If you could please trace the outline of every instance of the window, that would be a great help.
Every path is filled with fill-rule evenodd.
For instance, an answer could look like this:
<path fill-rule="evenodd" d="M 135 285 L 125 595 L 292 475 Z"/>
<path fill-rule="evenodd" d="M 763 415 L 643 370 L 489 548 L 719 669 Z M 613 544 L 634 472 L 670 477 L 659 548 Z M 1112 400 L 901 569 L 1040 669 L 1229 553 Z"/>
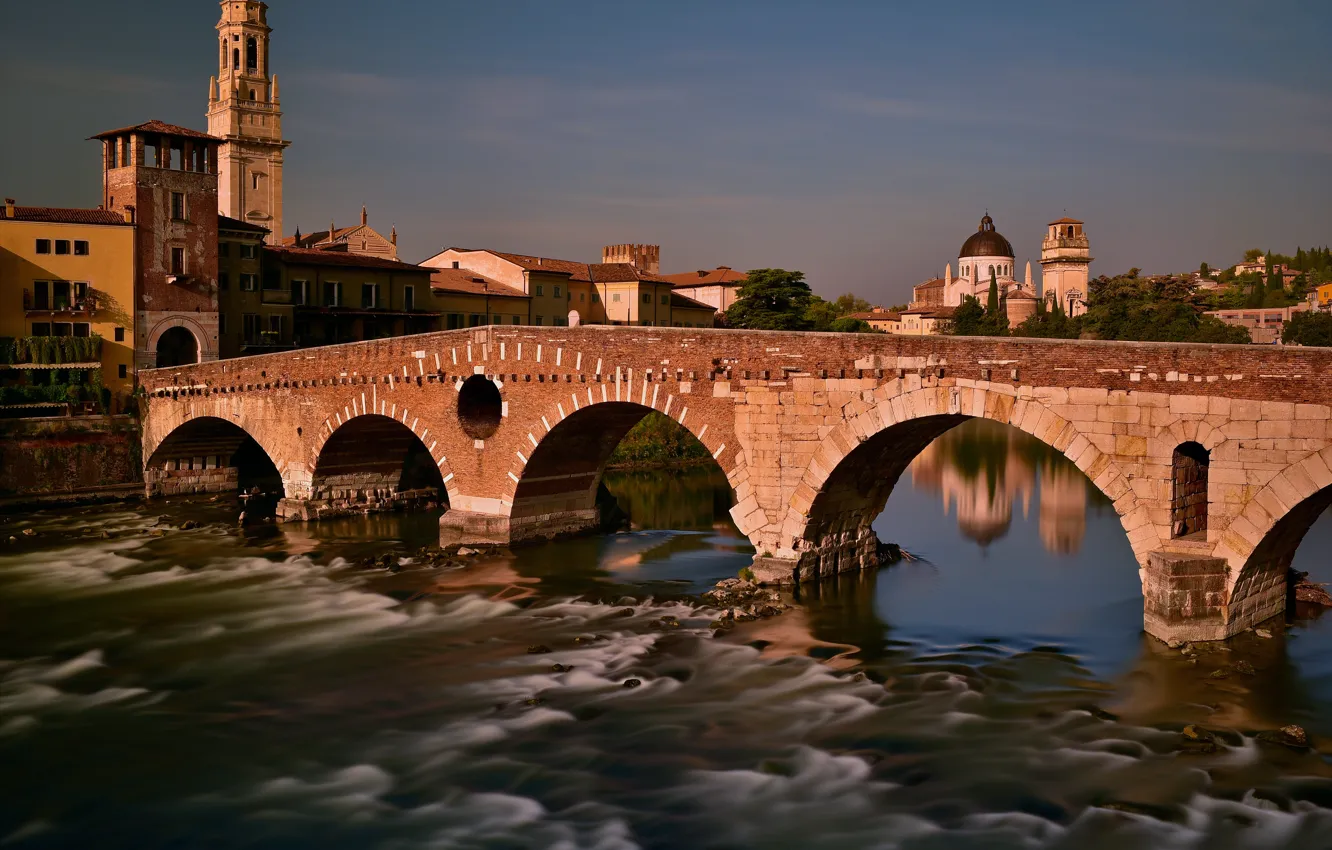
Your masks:
<path fill-rule="evenodd" d="M 537 326 L 543 326 L 543 316 L 538 315 L 535 316 L 533 324 Z"/>
<path fill-rule="evenodd" d="M 239 275 L 240 286 L 241 290 L 250 292 L 257 291 L 258 287 L 258 276 L 254 274 L 243 273 Z"/>
<path fill-rule="evenodd" d="M 641 299 L 643 304 L 651 304 L 651 293 L 642 293 Z"/>
<path fill-rule="evenodd" d="M 579 299 L 580 303 L 585 301 L 585 293 L 579 293 Z"/>
<path fill-rule="evenodd" d="M 463 325 L 463 314 L 449 313 L 446 318 L 447 329 L 452 330 L 461 328 Z"/>
<path fill-rule="evenodd" d="M 669 295 L 660 295 L 660 304 L 664 306 L 669 305 Z"/>
<path fill-rule="evenodd" d="M 51 324 L 44 322 L 34 322 L 32 325 L 32 336 L 51 336 Z"/>
<path fill-rule="evenodd" d="M 324 285 L 324 306 L 329 307 L 336 307 L 341 306 L 342 300 L 341 292 L 342 292 L 341 282 L 326 282 Z"/>
<path fill-rule="evenodd" d="M 73 323 L 73 336 L 78 337 L 89 337 L 91 334 L 90 327 L 90 323 Z"/>
<path fill-rule="evenodd" d="M 63 323 L 58 322 L 52 324 L 51 328 L 53 336 L 62 337 L 68 337 L 73 335 L 72 323 L 65 322 Z"/>
<path fill-rule="evenodd" d="M 242 332 L 243 341 L 248 343 L 257 341 L 259 337 L 261 327 L 259 314 L 245 313 L 242 317 L 243 321 Z"/>
<path fill-rule="evenodd" d="M 361 307 L 367 309 L 380 307 L 378 295 L 378 283 L 363 283 L 361 287 Z"/>
<path fill-rule="evenodd" d="M 219 258 L 229 257 L 230 253 L 230 243 L 224 242 L 219 242 Z"/>
<path fill-rule="evenodd" d="M 227 332 L 226 323 L 226 314 L 222 312 L 219 312 L 218 319 L 218 329 L 220 334 L 224 334 Z"/>
<path fill-rule="evenodd" d="M 995 269 L 993 265 L 992 264 L 989 268 L 988 274 L 992 275 L 995 273 Z"/>
<path fill-rule="evenodd" d="M 242 259 L 255 259 L 257 255 L 257 246 L 253 244 L 242 244 L 240 247 L 240 255 Z"/>
<path fill-rule="evenodd" d="M 171 218 L 174 220 L 186 220 L 186 206 L 184 193 L 176 192 L 171 192 Z"/>
<path fill-rule="evenodd" d="M 1171 536 L 1177 538 L 1208 530 L 1208 475 L 1210 452 L 1199 443 L 1190 441 L 1179 445 L 1173 453 L 1172 469 Z"/>
<path fill-rule="evenodd" d="M 544 292 L 542 285 L 535 285 L 535 296 L 543 296 Z"/>
<path fill-rule="evenodd" d="M 621 301 L 621 293 L 612 293 L 612 301 L 616 303 Z"/>
<path fill-rule="evenodd" d="M 246 38 L 246 64 L 247 70 L 252 72 L 257 70 L 257 40 L 253 37 Z M 250 98 L 253 99 L 253 93 Z"/>
<path fill-rule="evenodd" d="M 122 379 L 127 378 L 127 366 L 124 364 L 118 364 L 118 377 Z"/>
<path fill-rule="evenodd" d="M 557 298 L 561 297 L 561 288 L 558 284 L 553 287 L 553 296 Z"/>
<path fill-rule="evenodd" d="M 58 255 L 68 255 L 71 251 L 71 244 L 69 240 L 56 240 L 55 245 L 55 253 Z"/>
<path fill-rule="evenodd" d="M 123 342 L 125 339 L 125 329 L 122 327 L 116 327 L 114 330 L 114 341 L 119 342 Z"/>
<path fill-rule="evenodd" d="M 478 314 L 469 314 L 469 327 L 477 327 L 482 324 L 484 317 Z"/>
<path fill-rule="evenodd" d="M 229 277 L 229 273 L 225 272 L 219 272 L 218 285 L 219 291 L 228 291 L 230 282 Z"/>
<path fill-rule="evenodd" d="M 50 309 L 50 284 L 46 281 L 34 281 L 34 292 L 33 309 L 43 310 Z"/>
<path fill-rule="evenodd" d="M 652 326 L 652 322 L 648 320 L 640 321 L 640 325 L 646 327 L 650 327 Z"/>
<path fill-rule="evenodd" d="M 600 299 L 599 293 L 595 292 L 595 291 L 591 293 L 591 303 L 599 303 Z"/>
<path fill-rule="evenodd" d="M 410 285 L 404 286 L 403 297 L 403 309 L 407 311 L 411 311 L 415 309 L 414 302 L 414 287 Z"/>
<path fill-rule="evenodd" d="M 503 325 L 502 317 L 497 314 L 492 317 L 491 325 Z"/>
<path fill-rule="evenodd" d="M 51 254 L 51 239 L 37 239 L 35 246 L 35 254 Z"/>
<path fill-rule="evenodd" d="M 270 314 L 268 317 L 268 329 L 270 333 L 281 336 L 283 328 L 283 316 L 278 314 Z"/>
<path fill-rule="evenodd" d="M 52 300 L 51 298 L 52 309 L 59 310 L 65 310 L 70 308 L 71 304 L 71 300 L 70 285 L 68 281 L 52 281 Z"/>
<path fill-rule="evenodd" d="M 516 325 L 520 324 L 520 317 L 516 315 L 511 316 L 511 324 Z"/>
<path fill-rule="evenodd" d="M 306 305 L 310 303 L 309 294 L 309 281 L 305 280 L 292 280 L 293 303 L 297 305 Z"/>
<path fill-rule="evenodd" d="M 77 256 L 87 256 L 90 252 L 89 242 L 85 240 L 75 240 L 73 244 L 74 246 L 74 254 Z"/>
<path fill-rule="evenodd" d="M 460 262 L 456 260 L 452 262 L 452 268 L 455 269 L 459 269 L 460 267 Z"/>

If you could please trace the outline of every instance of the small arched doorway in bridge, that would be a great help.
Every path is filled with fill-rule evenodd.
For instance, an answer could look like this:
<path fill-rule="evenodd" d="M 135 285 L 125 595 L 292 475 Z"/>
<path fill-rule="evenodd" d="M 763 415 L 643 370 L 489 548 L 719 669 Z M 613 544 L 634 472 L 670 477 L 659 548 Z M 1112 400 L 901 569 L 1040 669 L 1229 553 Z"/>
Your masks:
<path fill-rule="evenodd" d="M 216 417 L 198 417 L 173 430 L 153 451 L 145 463 L 145 484 L 150 495 L 168 495 L 236 491 L 263 496 L 269 507 L 283 496 L 283 481 L 274 462 L 256 440 L 239 426 Z"/>
<path fill-rule="evenodd" d="M 1197 442 L 1190 441 L 1179 445 L 1173 452 L 1172 469 L 1171 532 L 1174 539 L 1199 534 L 1205 535 L 1208 527 L 1208 474 L 1210 462 L 1210 452 Z"/>
<path fill-rule="evenodd" d="M 198 340 L 187 328 L 178 326 L 165 330 L 158 339 L 156 346 L 156 364 L 157 368 L 187 365 L 200 362 L 200 352 Z"/>
<path fill-rule="evenodd" d="M 310 517 L 337 512 L 387 509 L 416 503 L 442 504 L 447 502 L 444 482 L 437 463 L 419 437 L 403 423 L 386 416 L 368 414 L 351 418 L 337 428 L 322 447 L 312 475 Z"/>

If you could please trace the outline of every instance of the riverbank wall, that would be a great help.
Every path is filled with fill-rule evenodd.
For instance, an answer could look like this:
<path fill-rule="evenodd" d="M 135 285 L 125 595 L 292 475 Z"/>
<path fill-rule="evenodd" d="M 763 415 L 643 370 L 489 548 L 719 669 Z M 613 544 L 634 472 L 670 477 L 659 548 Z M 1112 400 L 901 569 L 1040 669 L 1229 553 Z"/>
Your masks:
<path fill-rule="evenodd" d="M 37 502 L 61 495 L 94 499 L 100 496 L 116 496 L 142 489 L 141 437 L 137 418 L 127 415 L 114 416 L 90 416 L 0 419 L 0 500 L 22 502 L 28 497 Z"/>

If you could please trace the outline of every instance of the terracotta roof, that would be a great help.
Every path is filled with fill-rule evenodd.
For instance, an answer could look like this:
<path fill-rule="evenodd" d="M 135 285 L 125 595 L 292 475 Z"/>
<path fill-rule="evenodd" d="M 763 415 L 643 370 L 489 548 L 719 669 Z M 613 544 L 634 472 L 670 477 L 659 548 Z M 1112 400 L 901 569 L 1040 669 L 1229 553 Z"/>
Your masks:
<path fill-rule="evenodd" d="M 1059 219 L 1049 222 L 1050 225 L 1065 224 L 1083 224 L 1083 221 L 1067 217 L 1064 217 Z"/>
<path fill-rule="evenodd" d="M 716 309 L 710 305 L 705 304 L 677 293 L 671 292 L 671 305 L 673 308 L 702 309 L 716 313 Z"/>
<path fill-rule="evenodd" d="M 944 286 L 946 282 L 941 278 L 935 278 L 926 281 L 913 287 L 913 289 L 937 288 Z"/>
<path fill-rule="evenodd" d="M 588 265 L 589 275 L 594 282 L 621 282 L 636 281 L 660 283 L 668 283 L 662 277 L 639 271 L 636 267 L 628 263 L 599 263 Z"/>
<path fill-rule="evenodd" d="M 1038 300 L 1035 295 L 1025 290 L 1019 289 L 1009 290 L 1005 297 L 1010 300 L 1014 299 L 1025 300 Z"/>
<path fill-rule="evenodd" d="M 435 270 L 385 258 L 308 248 L 279 247 L 265 246 L 264 251 L 290 263 L 344 267 L 371 268 L 393 271 L 428 273 Z"/>
<path fill-rule="evenodd" d="M 188 128 L 170 124 L 155 119 L 137 125 L 106 131 L 90 138 L 97 139 L 134 132 L 175 135 L 192 138 L 203 139 L 221 142 L 220 138 Z"/>
<path fill-rule="evenodd" d="M 677 286 L 691 286 L 725 284 L 742 285 L 747 279 L 747 273 L 736 271 L 727 266 L 718 266 L 716 269 L 665 275 L 660 278 Z"/>
<path fill-rule="evenodd" d="M 334 229 L 332 238 L 329 237 L 329 231 L 317 231 L 302 235 L 298 244 L 294 235 L 286 237 L 282 240 L 282 246 L 306 248 L 346 239 L 362 229 L 374 232 L 368 225 L 357 224 L 352 226 Z"/>
<path fill-rule="evenodd" d="M 218 229 L 221 231 L 237 231 L 266 234 L 271 231 L 267 228 L 219 214 L 218 217 Z"/>
<path fill-rule="evenodd" d="M 515 254 L 485 249 L 477 249 L 473 252 L 489 253 L 509 261 L 526 270 L 570 275 L 572 280 L 591 282 L 587 264 L 529 255 Z M 466 249 L 452 249 L 461 251 Z"/>
<path fill-rule="evenodd" d="M 941 307 L 924 307 L 912 308 L 902 311 L 901 315 L 919 315 L 923 317 L 931 316 L 938 318 L 950 318 L 954 313 L 956 308 L 952 306 L 943 306 Z"/>
<path fill-rule="evenodd" d="M 528 298 L 529 296 L 519 290 L 466 269 L 443 268 L 433 270 L 431 276 L 432 289 L 439 291 L 513 298 Z"/>
<path fill-rule="evenodd" d="M 848 314 L 848 317 L 869 321 L 896 321 L 900 320 L 900 313 L 889 311 L 871 311 Z"/>
<path fill-rule="evenodd" d="M 15 206 L 13 219 L 9 219 L 6 206 L 0 204 L 0 220 L 5 220 L 75 224 L 112 225 L 130 226 L 121 213 L 103 209 L 61 208 Z"/>

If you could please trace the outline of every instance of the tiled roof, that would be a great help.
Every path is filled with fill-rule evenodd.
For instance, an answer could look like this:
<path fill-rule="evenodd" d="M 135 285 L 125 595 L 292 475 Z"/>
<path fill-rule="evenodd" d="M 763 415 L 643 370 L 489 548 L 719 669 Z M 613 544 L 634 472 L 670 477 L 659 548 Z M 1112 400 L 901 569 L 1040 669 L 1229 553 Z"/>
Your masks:
<path fill-rule="evenodd" d="M 431 281 L 432 289 L 439 291 L 513 298 L 530 298 L 526 294 L 519 290 L 466 269 L 445 268 L 432 270 Z"/>
<path fill-rule="evenodd" d="M 121 213 L 103 209 L 35 207 L 17 206 L 14 209 L 15 214 L 11 220 L 7 213 L 7 207 L 0 204 L 0 220 L 73 224 L 110 225 L 130 226 Z"/>
<path fill-rule="evenodd" d="M 460 253 L 486 253 L 508 261 L 527 271 L 569 275 L 570 281 L 603 283 L 636 281 L 666 283 L 666 279 L 639 271 L 630 263 L 597 263 L 589 264 L 551 258 L 482 249 L 449 248 Z"/>
<path fill-rule="evenodd" d="M 222 142 L 220 138 L 188 128 L 170 124 L 155 119 L 141 124 L 107 131 L 96 135 L 90 138 L 101 139 L 112 136 L 135 132 L 173 135 Z"/>
<path fill-rule="evenodd" d="M 621 282 L 638 281 L 660 283 L 668 282 L 662 278 L 642 272 L 630 263 L 600 263 L 588 265 L 589 275 L 594 282 Z"/>
<path fill-rule="evenodd" d="M 941 278 L 935 278 L 926 281 L 913 287 L 913 289 L 924 289 L 941 287 L 945 285 L 945 281 Z"/>
<path fill-rule="evenodd" d="M 850 313 L 848 317 L 868 321 L 896 321 L 900 320 L 900 314 L 896 312 L 886 311 L 872 311 L 868 312 Z"/>
<path fill-rule="evenodd" d="M 218 217 L 218 227 L 220 231 L 240 231 L 244 232 L 266 234 L 271 231 L 267 228 L 219 214 Z"/>
<path fill-rule="evenodd" d="M 672 308 L 690 309 L 704 309 L 712 312 L 716 312 L 716 308 L 712 306 L 673 292 L 671 295 L 671 304 Z"/>
<path fill-rule="evenodd" d="M 918 315 L 924 317 L 949 318 L 954 314 L 956 308 L 951 306 L 943 306 L 935 307 L 925 307 L 911 308 L 902 312 L 901 315 Z"/>
<path fill-rule="evenodd" d="M 285 237 L 282 242 L 282 246 L 303 248 L 312 247 L 328 242 L 347 238 L 356 231 L 369 226 L 357 224 L 353 226 L 334 229 L 332 238 L 329 237 L 329 231 L 318 231 L 301 235 L 300 242 L 296 242 L 296 236 Z"/>
<path fill-rule="evenodd" d="M 540 271 L 570 275 L 572 280 L 590 282 L 590 278 L 587 264 L 529 255 L 525 255 L 482 249 L 478 252 L 489 253 L 511 262 L 528 271 Z"/>
<path fill-rule="evenodd" d="M 285 262 L 297 264 L 343 267 L 372 268 L 393 271 L 429 273 L 434 270 L 385 258 L 307 248 L 277 247 L 264 247 L 266 252 Z"/>
<path fill-rule="evenodd" d="M 747 279 L 746 273 L 737 271 L 727 266 L 720 266 L 715 269 L 681 273 L 662 276 L 662 279 L 676 286 L 690 286 L 723 284 L 730 285 L 742 285 Z"/>
<path fill-rule="evenodd" d="M 1064 217 L 1048 223 L 1052 225 L 1063 224 L 1080 224 L 1085 223 L 1080 220 L 1067 217 Z"/>

